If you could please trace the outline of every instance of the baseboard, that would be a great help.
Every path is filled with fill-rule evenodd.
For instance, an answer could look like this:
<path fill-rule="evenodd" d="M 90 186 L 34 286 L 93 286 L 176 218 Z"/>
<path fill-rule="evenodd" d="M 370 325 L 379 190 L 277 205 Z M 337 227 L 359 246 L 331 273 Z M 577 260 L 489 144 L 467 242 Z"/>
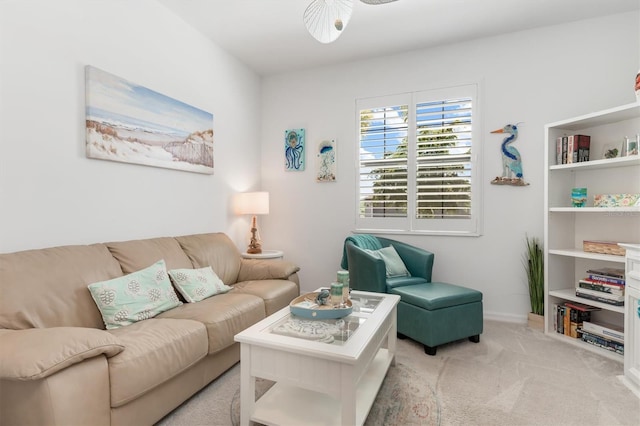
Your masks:
<path fill-rule="evenodd" d="M 488 320 L 492 320 L 512 323 L 525 324 L 527 323 L 527 314 L 521 315 L 509 314 L 494 312 L 488 312 L 484 311 L 483 318 Z"/>
<path fill-rule="evenodd" d="M 622 375 L 617 376 L 617 378 L 639 398 L 640 398 L 640 387 L 639 387 L 632 382 L 626 377 Z"/>

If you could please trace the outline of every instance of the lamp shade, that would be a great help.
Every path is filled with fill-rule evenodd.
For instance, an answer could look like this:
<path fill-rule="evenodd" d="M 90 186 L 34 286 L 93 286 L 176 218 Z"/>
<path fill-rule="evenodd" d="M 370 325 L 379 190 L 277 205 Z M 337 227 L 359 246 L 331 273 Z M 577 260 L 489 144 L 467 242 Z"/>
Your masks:
<path fill-rule="evenodd" d="M 239 215 L 247 214 L 248 215 L 260 215 L 269 214 L 269 193 L 264 191 L 259 192 L 249 192 L 236 194 L 234 198 L 234 212 Z"/>

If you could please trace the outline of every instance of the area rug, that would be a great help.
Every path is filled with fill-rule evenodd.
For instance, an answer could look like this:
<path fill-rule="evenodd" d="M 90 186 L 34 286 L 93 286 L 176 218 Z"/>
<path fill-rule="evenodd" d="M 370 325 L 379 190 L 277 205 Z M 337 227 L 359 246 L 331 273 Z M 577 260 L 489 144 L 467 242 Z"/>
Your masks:
<path fill-rule="evenodd" d="M 434 391 L 420 373 L 401 363 L 398 363 L 390 368 L 366 420 L 365 425 L 370 426 L 395 425 L 440 425 L 440 403 Z M 231 422 L 233 426 L 239 425 L 240 409 L 240 391 L 238 387 L 233 397 L 230 410 Z M 261 397 L 275 382 L 262 379 L 256 379 L 256 398 Z"/>

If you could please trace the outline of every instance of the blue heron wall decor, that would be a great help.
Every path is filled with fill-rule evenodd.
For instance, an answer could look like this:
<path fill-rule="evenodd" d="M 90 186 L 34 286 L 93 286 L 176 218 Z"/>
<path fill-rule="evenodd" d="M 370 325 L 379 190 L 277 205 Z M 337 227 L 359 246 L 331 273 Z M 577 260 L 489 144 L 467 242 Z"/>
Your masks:
<path fill-rule="evenodd" d="M 501 145 L 502 165 L 502 176 L 495 177 L 491 182 L 492 184 L 503 185 L 525 186 L 529 184 L 524 181 L 523 175 L 521 155 L 517 149 L 510 145 L 518 138 L 518 125 L 508 124 L 501 129 L 494 130 L 490 133 L 504 133 L 508 134 L 503 141 Z"/>

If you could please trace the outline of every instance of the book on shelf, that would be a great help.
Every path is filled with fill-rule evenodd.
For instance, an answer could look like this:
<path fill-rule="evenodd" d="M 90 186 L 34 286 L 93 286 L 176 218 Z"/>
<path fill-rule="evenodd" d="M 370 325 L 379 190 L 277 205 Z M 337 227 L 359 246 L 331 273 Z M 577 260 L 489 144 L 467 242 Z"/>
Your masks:
<path fill-rule="evenodd" d="M 591 290 L 586 289 L 578 287 L 576 290 L 576 296 L 586 299 L 603 303 L 615 306 L 624 306 L 624 296 L 614 296 L 609 294 Z"/>
<path fill-rule="evenodd" d="M 560 334 L 564 334 L 564 317 L 565 307 L 562 305 L 557 305 L 556 308 L 556 321 L 555 319 L 556 327 L 556 331 Z"/>
<path fill-rule="evenodd" d="M 557 139 L 557 143 L 561 144 L 560 145 L 560 153 L 561 157 L 559 162 L 557 163 L 560 164 L 567 164 L 567 149 L 568 137 L 564 136 Z"/>
<path fill-rule="evenodd" d="M 571 308 L 565 305 L 564 307 L 563 320 L 563 334 L 566 336 L 570 336 L 571 332 L 571 321 L 570 323 Z"/>
<path fill-rule="evenodd" d="M 578 157 L 577 161 L 582 162 L 589 161 L 590 149 L 590 136 L 586 135 L 575 135 L 576 138 L 578 138 L 577 146 L 578 148 Z"/>
<path fill-rule="evenodd" d="M 584 342 L 606 349 L 617 353 L 624 356 L 624 344 L 619 342 L 612 339 L 608 339 L 597 335 L 584 330 L 582 330 L 581 334 L 581 338 Z"/>
<path fill-rule="evenodd" d="M 563 164 L 569 164 L 587 161 L 589 161 L 590 145 L 590 136 L 586 135 L 570 135 L 556 138 L 556 164 L 560 165 Z"/>
<path fill-rule="evenodd" d="M 582 327 L 583 323 L 591 319 L 591 312 L 579 310 L 569 306 L 570 310 L 570 325 L 569 336 L 573 338 L 580 338 L 579 331 Z"/>
<path fill-rule="evenodd" d="M 589 269 L 587 272 L 589 274 L 593 274 L 602 276 L 610 278 L 615 278 L 625 280 L 625 270 L 621 268 L 602 267 L 604 268 Z"/>
<path fill-rule="evenodd" d="M 563 164 L 563 156 L 562 141 L 562 137 L 558 137 L 556 140 L 556 164 L 558 165 Z"/>
<path fill-rule="evenodd" d="M 610 284 L 603 282 L 595 281 L 588 279 L 582 279 L 578 281 L 578 286 L 581 288 L 619 296 L 624 295 L 624 286 L 614 285 L 616 284 Z"/>
<path fill-rule="evenodd" d="M 566 164 L 578 163 L 577 162 L 577 147 L 575 144 L 574 135 L 571 135 L 567 137 L 567 143 Z"/>
<path fill-rule="evenodd" d="M 600 311 L 601 309 L 602 308 L 595 307 L 590 305 L 572 301 L 568 301 L 564 303 L 564 305 L 569 307 L 580 311 L 587 312 Z"/>
<path fill-rule="evenodd" d="M 590 333 L 594 334 L 603 338 L 615 340 L 619 341 L 620 343 L 624 343 L 624 329 L 616 325 L 600 322 L 583 321 L 582 330 Z"/>
<path fill-rule="evenodd" d="M 600 309 L 576 302 L 566 302 L 561 305 L 556 305 L 556 317 L 554 321 L 557 333 L 563 334 L 569 337 L 576 338 L 580 337 L 579 333 L 584 321 L 591 321 L 591 312 Z"/>
<path fill-rule="evenodd" d="M 589 273 L 586 279 L 593 281 L 599 282 L 616 285 L 619 286 L 625 286 L 626 282 L 626 280 L 622 278 L 616 278 L 604 275 Z"/>
<path fill-rule="evenodd" d="M 576 291 L 576 292 L 605 298 L 612 301 L 624 301 L 624 294 L 616 295 L 617 294 L 606 293 L 596 290 L 592 290 L 584 288 L 578 287 L 577 286 Z"/>

